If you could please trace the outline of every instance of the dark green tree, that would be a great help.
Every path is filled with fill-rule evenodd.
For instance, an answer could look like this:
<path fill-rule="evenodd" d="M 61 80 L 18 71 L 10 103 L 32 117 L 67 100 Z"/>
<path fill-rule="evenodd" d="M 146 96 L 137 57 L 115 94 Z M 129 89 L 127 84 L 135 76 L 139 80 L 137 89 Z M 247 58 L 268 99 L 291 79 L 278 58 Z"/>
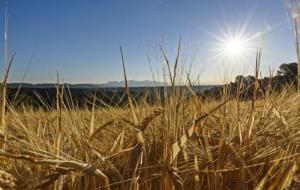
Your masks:
<path fill-rule="evenodd" d="M 297 76 L 297 63 L 283 63 L 285 64 L 281 64 L 277 73 L 277 75 L 281 76 L 285 76 L 290 79 L 295 80 Z"/>

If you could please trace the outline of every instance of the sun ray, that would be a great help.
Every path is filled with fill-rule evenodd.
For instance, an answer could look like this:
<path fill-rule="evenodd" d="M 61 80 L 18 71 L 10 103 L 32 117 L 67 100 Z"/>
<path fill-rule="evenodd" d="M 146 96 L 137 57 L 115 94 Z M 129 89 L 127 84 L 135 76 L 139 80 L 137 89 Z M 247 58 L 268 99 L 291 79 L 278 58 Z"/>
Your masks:
<path fill-rule="evenodd" d="M 214 46 L 212 50 L 214 56 L 209 59 L 209 61 L 219 59 L 224 60 L 227 62 L 235 62 L 243 65 L 243 62 L 252 60 L 248 58 L 255 56 L 255 50 L 260 46 L 259 44 L 261 36 L 266 32 L 269 31 L 269 27 L 264 31 L 253 33 L 247 33 L 247 25 L 243 23 L 240 27 L 236 27 L 234 31 L 229 25 L 225 24 L 225 25 L 220 31 L 222 35 L 209 34 L 217 41 Z"/>

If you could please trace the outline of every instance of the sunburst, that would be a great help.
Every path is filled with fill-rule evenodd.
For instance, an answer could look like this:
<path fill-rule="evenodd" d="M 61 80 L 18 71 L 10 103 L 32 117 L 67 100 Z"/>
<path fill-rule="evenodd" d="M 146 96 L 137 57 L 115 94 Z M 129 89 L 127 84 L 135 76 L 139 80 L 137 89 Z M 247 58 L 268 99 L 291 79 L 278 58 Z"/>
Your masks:
<path fill-rule="evenodd" d="M 213 51 L 213 57 L 210 59 L 215 59 L 220 58 L 223 60 L 230 61 L 234 61 L 240 63 L 246 61 L 255 54 L 256 49 L 260 46 L 261 46 L 262 37 L 264 32 L 258 32 L 253 34 L 249 33 L 246 33 L 246 31 L 245 27 L 238 29 L 234 32 L 227 27 L 227 31 L 225 33 L 223 30 L 223 36 L 212 35 L 216 40 L 217 41 L 214 45 Z"/>

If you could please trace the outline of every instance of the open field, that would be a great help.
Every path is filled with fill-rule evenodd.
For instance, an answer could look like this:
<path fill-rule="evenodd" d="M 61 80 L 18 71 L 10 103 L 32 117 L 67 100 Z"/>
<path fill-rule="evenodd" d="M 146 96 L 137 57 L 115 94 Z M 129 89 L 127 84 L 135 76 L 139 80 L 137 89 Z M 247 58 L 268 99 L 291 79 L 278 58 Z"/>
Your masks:
<path fill-rule="evenodd" d="M 125 86 L 121 92 L 106 95 L 106 101 L 100 96 L 93 95 L 89 97 L 74 95 L 81 101 L 80 105 L 72 97 L 70 90 L 60 83 L 58 74 L 56 88 L 51 90 L 49 102 L 33 91 L 39 103 L 32 104 L 21 99 L 25 93 L 18 90 L 9 95 L 7 83 L 13 56 L 6 70 L 2 84 L 1 115 L 0 188 L 5 189 L 119 189 L 123 190 L 154 189 L 168 190 L 197 189 L 217 190 L 222 189 L 254 189 L 258 190 L 299 189 L 300 130 L 300 94 L 296 91 L 299 81 L 293 72 L 280 72 L 275 76 L 259 79 L 261 48 L 256 53 L 255 76 L 238 76 L 236 82 L 212 88 L 212 93 L 197 93 L 188 73 L 185 78 L 185 70 L 181 70 L 179 59 L 181 41 L 179 41 L 173 71 L 163 50 L 161 50 L 167 68 L 164 76 L 167 86 L 153 89 L 151 93 L 131 93 L 128 84 L 122 48 L 120 47 Z M 287 71 L 289 67 L 296 68 L 297 63 L 283 64 L 279 71 Z M 112 103 L 119 99 L 116 104 L 104 103 L 111 99 Z M 184 87 L 175 84 L 183 85 L 183 81 L 188 81 Z M 44 97 L 50 95 L 45 91 Z"/>
<path fill-rule="evenodd" d="M 32 92 L 26 102 L 22 97 L 27 93 L 19 88 L 12 92 L 8 91 L 7 83 L 13 56 L 6 70 L 2 84 L 1 115 L 0 188 L 5 189 L 119 189 L 123 190 L 154 189 L 168 190 L 197 189 L 217 190 L 222 189 L 254 189 L 258 190 L 299 189 L 300 130 L 300 94 L 295 90 L 298 84 L 295 74 L 296 63 L 283 64 L 277 75 L 259 79 L 261 48 L 256 53 L 255 76 L 237 77 L 235 82 L 227 85 L 216 86 L 206 93 L 199 93 L 195 91 L 189 76 L 185 77 L 184 67 L 179 68 L 180 42 L 179 40 L 173 72 L 163 49 L 161 51 L 167 68 L 164 76 L 167 86 L 153 89 L 151 93 L 131 93 L 128 84 L 122 48 L 120 47 L 125 86 L 121 91 L 101 96 L 85 96 L 76 94 L 72 96 L 71 91 L 57 80 L 56 88 L 49 91 Z M 36 96 L 35 103 L 31 102 L 32 95 Z M 183 85 L 183 81 L 188 81 L 184 87 L 175 84 Z M 49 100 L 44 99 L 49 95 Z"/>
<path fill-rule="evenodd" d="M 98 107 L 96 99 L 91 109 L 85 108 L 76 108 L 62 100 L 62 94 L 58 93 L 56 105 L 48 110 L 38 110 L 26 107 L 17 110 L 7 105 L 7 112 L 4 119 L 6 128 L 1 138 L 1 171 L 0 186 L 5 189 L 162 189 L 283 189 L 292 185 L 295 190 L 299 188 L 299 168 L 300 118 L 300 94 L 286 91 L 279 93 L 268 93 L 261 99 L 253 101 L 241 101 L 236 97 L 227 97 L 225 93 L 221 100 L 207 100 L 203 103 L 195 96 L 187 97 L 185 91 L 177 91 L 175 86 L 172 91 L 166 91 L 164 95 L 165 101 L 160 101 L 162 97 L 156 96 L 154 105 L 150 105 L 143 99 L 137 102 L 130 98 L 129 104 L 122 107 Z"/>
<path fill-rule="evenodd" d="M 128 3 L 124 1 L 26 1 L 10 1 L 13 8 L 8 10 L 8 0 L 4 0 L 2 8 L 3 16 L 3 43 L 0 47 L 3 59 L 2 77 L 0 87 L 0 190 L 27 190 L 38 189 L 61 190 L 255 190 L 300 190 L 300 0 L 285 0 L 283 5 L 274 0 L 189 1 L 165 1 L 147 0 Z M 124 59 L 123 48 L 119 45 L 120 57 L 115 56 L 116 44 L 127 44 L 128 58 Z M 144 60 L 141 44 L 137 40 L 152 42 L 144 48 L 146 55 Z M 24 63 L 32 45 L 36 45 L 26 66 Z M 158 52 L 154 52 L 155 37 L 160 35 Z M 8 28 L 8 14 L 12 15 L 12 28 Z M 16 53 L 9 52 L 11 48 L 21 54 L 16 61 Z M 175 51 L 171 54 L 169 48 L 177 43 Z M 229 74 L 239 72 L 234 80 Z M 217 74 L 224 75 L 224 81 L 219 80 Z M 56 83 L 48 83 L 56 75 Z M 36 75 L 28 74 L 31 68 Z M 131 71 L 126 73 L 126 63 Z M 279 71 L 271 70 L 279 65 Z M 208 71 L 201 79 L 203 70 Z M 146 72 L 146 63 L 151 73 Z M 11 34 L 13 41 L 7 40 Z M 34 60 L 35 50 L 38 55 Z"/>

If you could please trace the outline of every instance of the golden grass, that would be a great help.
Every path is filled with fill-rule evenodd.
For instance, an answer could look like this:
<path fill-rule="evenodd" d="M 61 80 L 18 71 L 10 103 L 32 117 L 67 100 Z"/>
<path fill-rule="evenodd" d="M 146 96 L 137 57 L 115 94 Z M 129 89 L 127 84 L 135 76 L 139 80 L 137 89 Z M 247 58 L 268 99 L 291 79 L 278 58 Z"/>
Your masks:
<path fill-rule="evenodd" d="M 236 98 L 228 95 L 225 88 L 223 96 L 219 101 L 213 99 L 202 102 L 192 89 L 192 83 L 189 77 L 186 90 L 176 87 L 177 82 L 182 79 L 185 72 L 178 72 L 180 48 L 179 40 L 173 73 L 165 51 L 161 48 L 161 57 L 166 66 L 168 74 L 164 74 L 165 81 L 170 81 L 171 88 L 165 88 L 163 94 L 155 92 L 155 101 L 149 104 L 144 97 L 137 101 L 131 96 L 127 82 L 124 57 L 121 46 L 120 49 L 125 81 L 125 92 L 128 98 L 128 105 L 122 107 L 98 106 L 96 96 L 93 97 L 92 109 L 74 107 L 72 102 L 66 102 L 64 98 L 68 95 L 57 79 L 57 85 L 56 104 L 46 110 L 42 109 L 34 109 L 30 107 L 16 108 L 6 99 L 6 87 L 10 65 L 6 68 L 2 85 L 1 112 L 0 189 L 52 189 L 56 190 L 65 189 L 106 189 L 135 190 L 142 189 L 149 190 L 200 189 L 217 190 L 240 189 L 273 190 L 291 188 L 300 188 L 299 179 L 300 145 L 300 94 L 287 89 L 279 93 L 273 93 L 270 88 L 262 98 L 257 98 L 256 94 L 259 89 L 258 80 L 261 52 L 260 48 L 257 53 L 253 99 L 249 101 L 241 101 L 239 95 L 243 92 L 240 85 Z"/>
<path fill-rule="evenodd" d="M 201 113 L 199 109 L 199 105 L 195 104 L 195 97 L 184 96 L 185 91 L 180 91 L 175 88 L 176 92 L 170 92 L 163 103 L 157 101 L 153 106 L 144 101 L 132 104 L 132 108 L 97 107 L 95 102 L 93 109 L 69 109 L 61 100 L 58 107 L 48 111 L 25 108 L 18 111 L 9 106 L 6 115 L 7 138 L 5 150 L 0 152 L 1 163 L 0 186 L 5 189 L 32 189 L 36 188 L 47 189 L 195 189 L 282 189 L 292 183 L 296 175 L 299 162 L 300 122 L 300 94 L 284 93 L 274 94 L 264 99 L 256 100 L 254 113 L 252 113 L 252 101 L 241 102 L 234 98 L 224 101 L 213 100 L 201 103 Z M 248 129 L 251 123 L 252 127 L 251 135 L 248 139 Z M 249 122 L 252 114 L 256 115 L 253 123 Z M 136 119 L 133 118 L 133 110 Z"/>

